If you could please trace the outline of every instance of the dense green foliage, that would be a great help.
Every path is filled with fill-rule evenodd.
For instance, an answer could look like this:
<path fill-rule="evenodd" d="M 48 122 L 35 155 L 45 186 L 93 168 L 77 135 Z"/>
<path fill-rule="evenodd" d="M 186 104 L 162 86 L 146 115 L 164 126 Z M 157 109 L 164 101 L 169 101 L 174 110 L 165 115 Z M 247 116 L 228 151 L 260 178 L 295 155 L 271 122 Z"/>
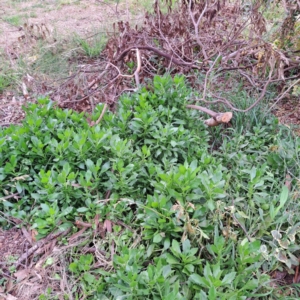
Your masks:
<path fill-rule="evenodd" d="M 91 266 L 96 258 L 89 254 L 74 258 L 69 267 L 70 274 L 81 278 L 81 291 L 91 299 L 244 299 L 251 297 L 262 297 L 272 292 L 268 274 L 283 262 L 290 268 L 295 261 L 295 252 L 300 249 L 294 237 L 300 229 L 297 218 L 299 210 L 298 194 L 284 186 L 286 173 L 290 173 L 295 187 L 300 171 L 298 156 L 300 148 L 300 143 L 287 128 L 280 127 L 275 118 L 266 119 L 258 112 L 254 120 L 250 115 L 236 116 L 231 129 L 207 129 L 199 117 L 199 113 L 185 108 L 193 92 L 185 85 L 183 77 L 154 77 L 152 92 L 144 88 L 135 94 L 122 96 L 116 114 L 106 113 L 100 124 L 90 127 L 83 114 L 54 107 L 52 102 L 46 99 L 40 99 L 37 104 L 30 104 L 26 109 L 27 114 L 22 126 L 11 126 L 0 131 L 0 194 L 1 226 L 8 226 L 6 217 L 11 216 L 30 223 L 43 236 L 57 229 L 72 227 L 74 220 L 79 218 L 90 222 L 98 213 L 103 220 L 121 221 L 131 227 L 125 228 L 115 224 L 109 239 L 101 244 L 101 250 L 106 251 L 114 239 L 116 253 L 111 271 L 92 270 Z M 104 107 L 99 105 L 92 118 L 96 121 Z M 17 193 L 18 199 L 2 197 Z M 109 199 L 105 199 L 106 191 L 111 191 Z"/>

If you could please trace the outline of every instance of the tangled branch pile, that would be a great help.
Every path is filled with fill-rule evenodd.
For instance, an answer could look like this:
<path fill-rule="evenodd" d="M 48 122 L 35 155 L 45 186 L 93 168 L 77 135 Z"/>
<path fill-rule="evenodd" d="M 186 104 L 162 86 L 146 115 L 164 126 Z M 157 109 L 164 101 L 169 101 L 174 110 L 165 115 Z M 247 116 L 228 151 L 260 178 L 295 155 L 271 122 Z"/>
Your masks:
<path fill-rule="evenodd" d="M 299 51 L 291 51 L 278 48 L 275 44 L 267 41 L 267 33 L 266 22 L 261 12 L 263 8 L 259 2 L 252 6 L 245 6 L 239 1 L 234 2 L 225 0 L 211 1 L 183 0 L 174 6 L 170 0 L 163 1 L 167 9 L 167 13 L 162 12 L 161 3 L 157 0 L 154 5 L 154 14 L 146 14 L 144 25 L 140 28 L 132 28 L 129 23 L 120 22 L 116 25 L 103 52 L 104 62 L 97 64 L 87 65 L 60 87 L 52 97 L 58 101 L 62 107 L 69 107 L 77 109 L 88 106 L 92 108 L 96 102 L 104 102 L 113 109 L 119 96 L 126 91 L 135 91 L 140 84 L 147 84 L 147 80 L 155 75 L 167 72 L 172 74 L 179 73 L 186 75 L 192 86 L 196 88 L 201 96 L 197 101 L 201 101 L 207 105 L 220 103 L 226 106 L 231 111 L 245 112 L 251 109 L 263 99 L 268 88 L 272 84 L 277 84 L 279 88 L 275 103 L 289 93 L 293 87 L 298 85 L 300 80 L 300 60 Z M 235 106 L 226 96 L 229 88 L 242 81 L 244 89 L 257 100 L 247 108 L 243 110 Z M 200 106 L 190 108 L 196 108 L 209 114 L 215 119 L 218 114 Z M 292 14 L 296 16 L 300 9 L 298 1 Z M 283 39 L 288 33 L 281 31 L 279 38 Z"/>

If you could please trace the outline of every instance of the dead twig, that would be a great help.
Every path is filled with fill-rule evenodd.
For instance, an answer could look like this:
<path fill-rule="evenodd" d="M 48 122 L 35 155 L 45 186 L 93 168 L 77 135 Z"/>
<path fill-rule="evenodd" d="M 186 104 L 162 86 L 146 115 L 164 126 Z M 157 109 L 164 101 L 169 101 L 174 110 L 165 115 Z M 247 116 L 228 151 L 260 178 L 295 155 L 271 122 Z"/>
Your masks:
<path fill-rule="evenodd" d="M 297 80 L 287 88 L 285 92 L 284 92 L 279 96 L 276 98 L 274 102 L 265 114 L 265 115 L 269 113 L 277 104 L 280 100 L 284 98 L 287 93 L 296 85 L 299 83 L 300 83 L 300 79 Z"/>
<path fill-rule="evenodd" d="M 16 193 L 6 196 L 0 198 L 0 200 L 5 201 L 3 200 L 7 200 L 13 198 L 16 200 L 18 200 L 20 197 L 18 193 Z"/>
<path fill-rule="evenodd" d="M 206 74 L 204 84 L 203 94 L 203 98 L 201 99 L 206 100 L 206 96 L 207 86 L 208 78 L 214 67 L 216 63 L 218 63 L 221 57 L 220 53 L 212 64 L 210 68 Z"/>
<path fill-rule="evenodd" d="M 97 79 L 94 80 L 89 84 L 88 89 L 89 90 L 98 82 L 101 80 L 106 73 L 108 69 L 108 67 L 112 64 L 108 63 L 107 64 L 104 70 L 104 71 L 97 76 Z M 96 91 L 93 91 L 93 92 L 79 99 L 73 100 L 66 100 L 61 102 L 62 106 L 63 105 L 67 103 L 80 102 L 87 99 L 93 95 Z"/>
<path fill-rule="evenodd" d="M 22 225 L 21 230 L 26 239 L 30 244 L 31 246 L 33 243 L 33 241 L 31 236 L 25 227 L 24 228 Z"/>
<path fill-rule="evenodd" d="M 92 228 L 92 224 L 78 220 L 77 221 L 76 219 L 75 224 L 78 228 L 84 227 L 82 228 Z"/>
<path fill-rule="evenodd" d="M 239 109 L 235 107 L 232 103 L 225 98 L 218 96 L 217 96 L 213 94 L 213 96 L 219 99 L 220 100 L 212 101 L 206 101 L 201 99 L 195 100 L 204 102 L 208 104 L 213 104 L 222 103 L 232 109 L 233 111 L 246 113 L 247 112 L 254 108 L 263 98 L 264 97 L 268 87 L 271 80 L 271 77 L 272 71 L 271 69 L 270 74 L 268 81 L 265 84 L 259 97 L 255 102 L 246 109 Z M 278 102 L 281 98 L 276 101 Z M 290 91 L 290 88 L 289 89 Z"/>
<path fill-rule="evenodd" d="M 148 50 L 153 52 L 169 60 L 172 60 L 172 62 L 180 66 L 185 66 L 197 69 L 201 69 L 192 62 L 189 63 L 184 61 L 180 61 L 172 56 L 172 55 L 163 52 L 158 49 L 151 46 L 135 45 L 124 50 L 116 60 L 117 62 L 123 60 L 124 58 L 128 53 L 130 51 L 135 48 L 137 48 L 143 50 Z"/>
<path fill-rule="evenodd" d="M 126 228 L 131 231 L 134 231 L 132 228 L 123 222 L 119 220 L 113 222 L 116 224 L 122 226 Z"/>
<path fill-rule="evenodd" d="M 98 125 L 102 119 L 106 111 L 108 106 L 106 102 L 103 107 L 102 111 L 99 117 L 96 122 L 91 122 L 90 126 Z"/>
<path fill-rule="evenodd" d="M 136 71 L 134 73 L 136 84 L 138 88 L 140 84 L 139 73 L 141 69 L 141 57 L 140 52 L 138 48 L 136 48 L 137 65 Z"/>
<path fill-rule="evenodd" d="M 25 253 L 19 258 L 15 264 L 15 267 L 18 268 L 22 263 L 25 260 L 30 256 L 36 251 L 40 248 L 42 247 L 48 242 L 60 236 L 64 236 L 68 234 L 70 231 L 70 229 L 66 229 L 68 230 L 58 232 L 56 233 L 49 234 L 47 237 L 39 241 Z"/>
<path fill-rule="evenodd" d="M 72 243 L 73 242 L 85 232 L 88 227 L 84 227 L 76 233 L 69 237 L 69 243 Z"/>
<path fill-rule="evenodd" d="M 200 15 L 197 20 L 197 21 L 195 20 L 194 13 L 191 9 L 192 4 L 192 0 L 189 0 L 189 14 L 193 23 L 195 31 L 195 35 L 197 42 L 201 48 L 202 53 L 205 60 L 207 61 L 208 59 L 204 46 L 199 37 L 199 26 L 202 19 L 204 15 L 207 11 L 208 6 L 208 2 L 207 0 L 205 1 L 205 5 Z"/>

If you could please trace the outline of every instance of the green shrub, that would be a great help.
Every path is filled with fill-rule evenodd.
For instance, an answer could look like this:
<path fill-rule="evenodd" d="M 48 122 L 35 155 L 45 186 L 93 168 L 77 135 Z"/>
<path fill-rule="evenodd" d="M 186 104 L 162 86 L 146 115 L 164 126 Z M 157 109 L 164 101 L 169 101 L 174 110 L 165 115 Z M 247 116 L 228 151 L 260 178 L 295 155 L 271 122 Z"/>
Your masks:
<path fill-rule="evenodd" d="M 296 214 L 299 210 L 296 191 L 287 192 L 284 182 L 286 171 L 293 175 L 295 184 L 299 175 L 299 158 L 300 143 L 272 118 L 263 124 L 257 124 L 249 130 L 237 124 L 235 129 L 224 129 L 222 144 L 212 152 L 210 142 L 211 138 L 205 125 L 197 119 L 198 112 L 184 108 L 193 92 L 185 85 L 183 77 L 156 77 L 150 89 L 143 88 L 135 94 L 122 96 L 115 115 L 107 111 L 100 124 L 90 127 L 83 113 L 59 109 L 49 99 L 41 99 L 25 108 L 26 116 L 21 127 L 14 125 L 0 131 L 0 211 L 0 224 L 8 228 L 7 217 L 15 217 L 32 224 L 41 237 L 55 230 L 72 227 L 76 219 L 91 220 L 98 214 L 101 220 L 115 222 L 107 239 L 102 241 L 105 250 L 114 242 L 115 253 L 110 272 L 91 268 L 94 257 L 83 255 L 71 259 L 70 276 L 81 276 L 81 289 L 73 295 L 80 298 L 81 293 L 93 299 L 244 299 L 270 293 L 268 273 L 283 261 L 278 253 L 290 255 L 285 262 L 288 267 L 299 248 L 292 238 L 298 231 Z M 104 106 L 100 104 L 92 116 L 92 120 L 97 120 Z M 119 219 L 129 227 L 124 230 L 116 225 Z M 280 238 L 279 231 L 284 231 L 287 235 Z M 288 249 L 283 247 L 288 238 Z M 109 190 L 110 198 L 105 199 Z"/>

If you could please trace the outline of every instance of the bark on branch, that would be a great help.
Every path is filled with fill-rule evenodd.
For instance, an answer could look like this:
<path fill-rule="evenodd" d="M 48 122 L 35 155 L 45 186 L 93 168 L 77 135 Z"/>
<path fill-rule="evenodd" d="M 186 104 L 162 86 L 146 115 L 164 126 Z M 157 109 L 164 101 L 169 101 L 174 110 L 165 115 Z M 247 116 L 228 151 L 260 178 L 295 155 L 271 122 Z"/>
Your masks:
<path fill-rule="evenodd" d="M 185 107 L 199 110 L 211 116 L 211 118 L 204 121 L 205 124 L 211 127 L 216 126 L 223 123 L 228 123 L 232 118 L 232 112 L 218 113 L 204 107 L 196 105 L 188 105 Z"/>

